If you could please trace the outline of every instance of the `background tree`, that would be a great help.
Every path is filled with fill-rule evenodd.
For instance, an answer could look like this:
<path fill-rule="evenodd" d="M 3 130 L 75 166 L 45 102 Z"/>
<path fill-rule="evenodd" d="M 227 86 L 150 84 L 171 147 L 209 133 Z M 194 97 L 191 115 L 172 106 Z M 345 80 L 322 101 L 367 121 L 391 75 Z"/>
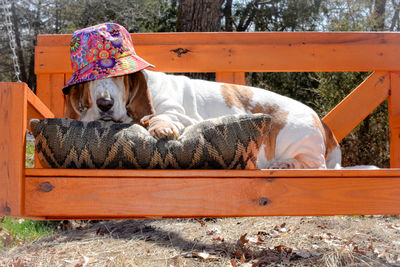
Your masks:
<path fill-rule="evenodd" d="M 177 31 L 182 32 L 219 32 L 221 29 L 222 7 L 224 0 L 179 0 L 177 22 Z M 190 77 L 198 79 L 212 80 L 215 81 L 215 73 L 192 73 L 186 75 Z"/>
<path fill-rule="evenodd" d="M 181 32 L 217 32 L 221 30 L 222 5 L 225 0 L 179 0 L 177 30 Z"/>

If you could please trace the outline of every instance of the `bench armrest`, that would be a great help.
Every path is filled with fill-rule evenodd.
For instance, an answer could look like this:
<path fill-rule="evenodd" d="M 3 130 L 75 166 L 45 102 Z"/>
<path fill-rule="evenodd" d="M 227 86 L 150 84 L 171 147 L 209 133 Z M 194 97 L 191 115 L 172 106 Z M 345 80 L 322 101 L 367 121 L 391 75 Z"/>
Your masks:
<path fill-rule="evenodd" d="M 23 195 L 25 174 L 25 153 L 27 124 L 28 118 L 35 118 L 54 117 L 54 115 L 28 87 L 25 83 L 11 83 L 1 82 L 0 85 L 0 181 L 0 216 L 14 216 L 23 217 L 24 213 Z"/>
<path fill-rule="evenodd" d="M 31 91 L 33 90 L 27 90 L 27 94 L 28 108 L 27 113 L 28 111 L 28 118 L 35 118 L 39 119 L 50 118 L 54 118 L 55 116 L 53 112 Z"/>

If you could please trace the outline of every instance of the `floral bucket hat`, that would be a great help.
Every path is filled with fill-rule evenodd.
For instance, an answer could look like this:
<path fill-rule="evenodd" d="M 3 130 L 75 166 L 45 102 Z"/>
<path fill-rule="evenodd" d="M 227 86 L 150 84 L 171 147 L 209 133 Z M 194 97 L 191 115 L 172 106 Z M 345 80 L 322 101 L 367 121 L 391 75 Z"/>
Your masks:
<path fill-rule="evenodd" d="M 70 90 L 70 86 L 84 82 L 123 75 L 140 71 L 150 66 L 155 67 L 136 55 L 133 45 L 131 37 L 127 30 L 123 26 L 113 23 L 106 23 L 79 30 L 74 32 L 70 45 L 71 61 L 72 65 L 73 75 L 64 86 L 63 93 L 68 94 Z"/>

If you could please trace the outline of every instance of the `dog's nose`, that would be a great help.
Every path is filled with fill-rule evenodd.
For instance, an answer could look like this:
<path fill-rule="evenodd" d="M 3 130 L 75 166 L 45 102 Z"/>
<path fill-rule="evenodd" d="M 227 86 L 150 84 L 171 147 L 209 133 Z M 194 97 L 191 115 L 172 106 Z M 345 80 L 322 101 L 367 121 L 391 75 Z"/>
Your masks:
<path fill-rule="evenodd" d="M 96 103 L 100 110 L 104 112 L 105 112 L 109 111 L 112 107 L 114 103 L 114 100 L 111 98 L 100 98 L 96 100 Z"/>

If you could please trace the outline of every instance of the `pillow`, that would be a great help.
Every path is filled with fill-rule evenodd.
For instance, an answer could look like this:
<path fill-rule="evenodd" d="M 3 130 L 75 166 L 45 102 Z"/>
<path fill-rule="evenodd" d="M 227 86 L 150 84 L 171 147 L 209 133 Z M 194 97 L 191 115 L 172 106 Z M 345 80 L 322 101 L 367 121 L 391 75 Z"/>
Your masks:
<path fill-rule="evenodd" d="M 271 120 L 270 116 L 265 114 L 255 114 L 253 115 L 244 115 L 228 116 L 204 121 L 186 128 L 177 140 L 158 140 L 151 136 L 146 129 L 139 125 L 125 124 L 101 121 L 86 122 L 63 118 L 39 120 L 35 119 L 30 121 L 31 131 L 35 138 L 35 143 L 37 154 L 43 166 L 47 168 L 54 168 L 141 169 L 256 169 L 256 157 L 264 136 L 268 134 L 270 130 Z"/>

